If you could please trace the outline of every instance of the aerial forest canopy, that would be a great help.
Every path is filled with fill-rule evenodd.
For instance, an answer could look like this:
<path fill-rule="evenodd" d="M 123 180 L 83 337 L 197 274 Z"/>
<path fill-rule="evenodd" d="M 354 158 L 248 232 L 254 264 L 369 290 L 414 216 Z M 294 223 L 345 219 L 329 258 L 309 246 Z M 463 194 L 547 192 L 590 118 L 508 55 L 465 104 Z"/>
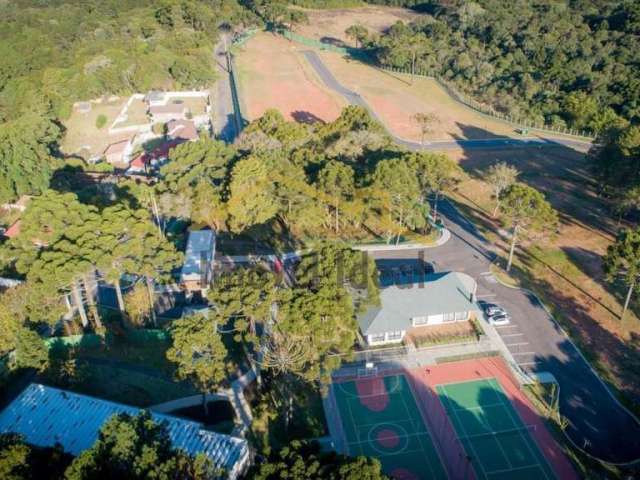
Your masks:
<path fill-rule="evenodd" d="M 197 1 L 158 1 L 144 0 L 80 1 L 76 0 L 43 2 L 28 0 L 0 2 L 0 201 L 11 200 L 23 194 L 37 194 L 46 189 L 51 174 L 60 164 L 58 142 L 64 133 L 61 123 L 69 116 L 74 102 L 114 94 L 129 94 L 157 88 L 187 89 L 208 86 L 214 79 L 214 59 L 212 52 L 220 25 L 250 23 L 253 15 L 233 0 Z"/>
<path fill-rule="evenodd" d="M 539 123 L 597 132 L 624 121 L 638 122 L 640 118 L 640 3 L 633 1 L 576 0 L 563 2 L 548 0 L 529 1 L 483 0 L 472 2 L 458 0 L 421 2 L 414 1 L 376 0 L 369 3 L 407 6 L 426 13 L 421 19 L 409 25 L 399 22 L 379 36 L 369 31 L 362 43 L 380 63 L 409 70 L 414 66 L 417 70 L 440 76 L 452 83 L 460 90 L 504 113 Z M 325 3 L 306 1 L 306 6 Z"/>

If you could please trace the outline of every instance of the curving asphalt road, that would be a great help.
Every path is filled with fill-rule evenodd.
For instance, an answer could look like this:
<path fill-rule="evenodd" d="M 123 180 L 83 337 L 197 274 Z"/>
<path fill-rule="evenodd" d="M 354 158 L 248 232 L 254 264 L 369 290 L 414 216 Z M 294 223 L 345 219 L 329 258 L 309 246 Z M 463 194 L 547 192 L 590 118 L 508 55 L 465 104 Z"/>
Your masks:
<path fill-rule="evenodd" d="M 406 140 L 396 136 L 387 129 L 395 142 L 411 150 L 423 150 L 436 151 L 459 148 L 472 149 L 511 149 L 515 147 L 534 148 L 552 147 L 561 145 L 573 148 L 588 148 L 592 142 L 562 137 L 546 138 L 542 139 L 537 137 L 475 139 L 471 140 L 465 139 L 460 139 L 449 141 L 436 141 L 423 144 Z M 334 76 L 315 51 L 304 51 L 303 54 L 325 85 L 330 89 L 335 91 L 344 97 L 349 104 L 364 107 L 380 124 L 386 125 L 361 95 L 343 86 Z"/>
<path fill-rule="evenodd" d="M 436 248 L 407 251 L 376 252 L 372 254 L 376 259 L 394 259 L 398 262 L 415 262 L 419 257 L 431 263 L 437 271 L 462 271 L 474 277 L 478 283 L 478 299 L 503 305 L 513 319 L 509 326 L 497 327 L 498 332 L 520 366 L 527 372 L 551 372 L 560 384 L 560 412 L 570 421 L 567 432 L 574 443 L 596 457 L 615 463 L 624 463 L 640 458 L 640 425 L 625 409 L 620 406 L 565 334 L 533 296 L 523 290 L 509 288 L 497 282 L 489 270 L 495 255 L 490 244 L 467 218 L 463 216 L 447 200 L 439 203 L 439 211 L 452 235 L 447 243 Z"/>

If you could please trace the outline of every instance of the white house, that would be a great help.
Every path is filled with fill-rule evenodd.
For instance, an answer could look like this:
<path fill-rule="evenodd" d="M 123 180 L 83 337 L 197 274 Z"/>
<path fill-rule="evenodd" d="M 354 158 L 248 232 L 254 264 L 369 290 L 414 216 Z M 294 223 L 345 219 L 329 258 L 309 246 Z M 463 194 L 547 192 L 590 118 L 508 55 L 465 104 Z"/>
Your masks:
<path fill-rule="evenodd" d="M 391 285 L 380 290 L 380 306 L 372 307 L 358 318 L 360 330 L 368 345 L 377 345 L 401 342 L 408 330 L 418 328 L 428 328 L 435 325 L 467 320 L 475 313 L 479 311 L 475 298 L 477 285 L 473 278 L 463 273 L 455 272 L 446 272 L 425 275 L 422 282 L 399 285 Z"/>

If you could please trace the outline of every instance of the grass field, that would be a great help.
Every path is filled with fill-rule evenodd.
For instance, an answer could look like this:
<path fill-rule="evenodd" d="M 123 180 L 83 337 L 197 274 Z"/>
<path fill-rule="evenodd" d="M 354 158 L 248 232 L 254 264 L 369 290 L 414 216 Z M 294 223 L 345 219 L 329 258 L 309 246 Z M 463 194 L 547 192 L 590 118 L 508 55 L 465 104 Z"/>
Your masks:
<path fill-rule="evenodd" d="M 349 454 L 353 456 L 363 455 L 376 457 L 381 461 L 384 471 L 395 478 L 411 480 L 446 479 L 446 474 L 430 435 L 422 419 L 410 386 L 404 375 L 393 375 L 380 378 L 362 379 L 333 385 L 337 405 L 340 413 L 348 447 Z"/>
<path fill-rule="evenodd" d="M 433 79 L 417 78 L 412 82 L 409 76 L 382 71 L 360 62 L 346 58 L 336 53 L 322 51 L 320 55 L 327 66 L 342 84 L 363 96 L 375 111 L 396 136 L 409 140 L 420 141 L 422 136 L 419 126 L 413 117 L 417 113 L 433 113 L 438 120 L 432 126 L 433 130 L 426 135 L 426 140 L 480 139 L 509 136 L 517 136 L 514 127 L 506 123 L 483 116 L 455 102 Z"/>
<path fill-rule="evenodd" d="M 67 129 L 61 145 L 61 149 L 64 154 L 71 155 L 78 155 L 87 160 L 91 156 L 101 154 L 108 145 L 130 137 L 129 133 L 114 135 L 108 135 L 108 129 L 119 113 L 127 99 L 121 97 L 119 100 L 111 102 L 93 103 L 91 111 L 87 113 L 81 113 L 75 110 L 72 113 L 69 119 L 63 122 L 66 129 Z M 107 119 L 106 125 L 99 129 L 96 126 L 96 122 L 99 115 L 104 115 Z"/>
<path fill-rule="evenodd" d="M 261 32 L 246 43 L 236 55 L 236 62 L 239 79 L 241 100 L 245 108 L 245 115 L 251 120 L 258 118 L 268 109 L 274 108 L 280 111 L 287 118 L 306 123 L 318 120 L 331 121 L 337 117 L 346 103 L 340 96 L 324 88 L 312 69 L 301 55 L 299 45 L 271 33 Z"/>
<path fill-rule="evenodd" d="M 437 386 L 438 395 L 473 465 L 478 480 L 495 480 L 516 478 L 526 480 L 550 480 L 556 477 L 530 434 L 530 429 L 525 426 L 505 395 L 496 379 L 484 379 L 475 381 L 457 383 Z"/>

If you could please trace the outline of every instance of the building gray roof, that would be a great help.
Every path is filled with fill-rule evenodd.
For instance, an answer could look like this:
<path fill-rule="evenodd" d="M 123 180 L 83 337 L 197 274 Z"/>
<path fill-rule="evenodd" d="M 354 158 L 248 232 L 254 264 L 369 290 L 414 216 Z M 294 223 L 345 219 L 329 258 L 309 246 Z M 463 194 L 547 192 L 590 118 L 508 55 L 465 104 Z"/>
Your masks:
<path fill-rule="evenodd" d="M 424 281 L 399 285 L 388 286 L 380 289 L 380 306 L 370 308 L 358 318 L 360 329 L 363 335 L 380 334 L 386 332 L 408 330 L 412 325 L 412 317 L 434 315 L 455 312 L 463 312 L 479 310 L 472 297 L 476 290 L 476 282 L 471 276 L 456 271 L 424 275 Z"/>
<path fill-rule="evenodd" d="M 199 231 L 191 231 L 188 236 L 187 247 L 185 253 L 185 258 L 181 273 L 181 278 L 190 277 L 195 277 L 199 278 L 202 274 L 201 267 L 202 263 L 208 263 L 213 260 L 215 253 L 215 232 L 211 230 L 201 230 Z"/>
<path fill-rule="evenodd" d="M 135 415 L 141 410 L 133 407 L 38 384 L 31 384 L 0 413 L 0 433 L 17 433 L 23 435 L 28 443 L 36 446 L 47 447 L 60 443 L 66 452 L 76 456 L 93 445 L 98 437 L 100 428 L 113 415 L 123 413 Z M 169 435 L 173 445 L 191 455 L 203 453 L 209 457 L 217 467 L 232 472 L 235 465 L 242 465 L 249 455 L 247 440 L 206 430 L 199 423 L 167 415 L 150 412 L 156 422 L 166 422 Z"/>

